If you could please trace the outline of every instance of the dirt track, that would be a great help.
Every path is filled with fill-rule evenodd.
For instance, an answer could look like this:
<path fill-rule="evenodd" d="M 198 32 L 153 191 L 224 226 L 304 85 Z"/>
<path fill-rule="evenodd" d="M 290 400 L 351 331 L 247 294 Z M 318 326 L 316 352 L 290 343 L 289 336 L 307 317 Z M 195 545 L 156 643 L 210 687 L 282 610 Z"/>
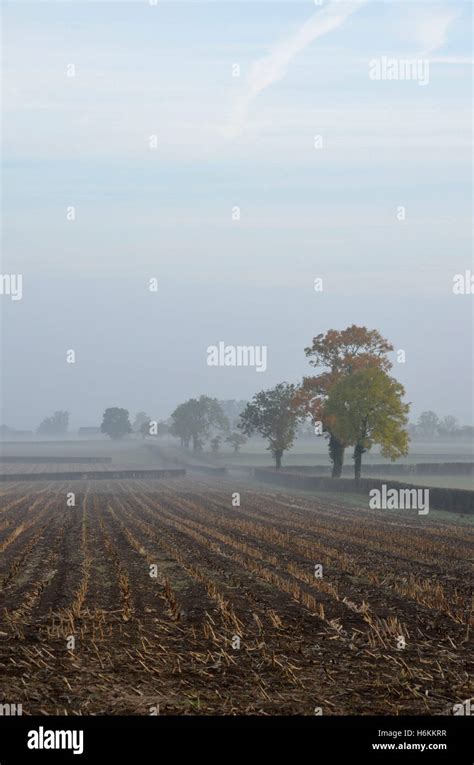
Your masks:
<path fill-rule="evenodd" d="M 468 527 L 414 516 L 355 509 L 348 505 L 253 485 L 239 480 L 182 480 L 4 484 L 0 492 L 0 703 L 22 703 L 24 714 L 149 714 L 157 710 L 160 714 L 314 714 L 316 706 L 325 714 L 452 714 L 452 706 L 470 697 L 468 623 L 471 608 L 472 546 L 474 534 Z M 66 506 L 66 493 L 76 491 L 75 507 Z M 241 507 L 232 506 L 232 493 L 240 490 Z M 323 565 L 323 578 L 315 577 L 315 564 Z"/>

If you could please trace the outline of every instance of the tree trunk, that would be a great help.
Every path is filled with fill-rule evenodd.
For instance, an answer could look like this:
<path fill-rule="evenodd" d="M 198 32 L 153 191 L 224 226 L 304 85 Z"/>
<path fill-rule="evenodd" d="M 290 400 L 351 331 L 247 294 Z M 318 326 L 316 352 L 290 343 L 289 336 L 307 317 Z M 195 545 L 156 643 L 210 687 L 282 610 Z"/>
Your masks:
<path fill-rule="evenodd" d="M 365 450 L 363 448 L 360 444 L 356 444 L 354 451 L 354 477 L 357 482 L 360 479 L 361 475 L 362 456 Z"/>
<path fill-rule="evenodd" d="M 283 450 L 278 450 L 274 453 L 276 465 L 276 470 L 279 470 L 281 467 L 281 463 L 283 452 Z"/>
<path fill-rule="evenodd" d="M 332 471 L 332 478 L 340 478 L 342 474 L 342 469 L 344 461 L 344 450 L 345 448 L 331 433 L 329 441 L 329 448 L 330 458 L 333 464 Z"/>

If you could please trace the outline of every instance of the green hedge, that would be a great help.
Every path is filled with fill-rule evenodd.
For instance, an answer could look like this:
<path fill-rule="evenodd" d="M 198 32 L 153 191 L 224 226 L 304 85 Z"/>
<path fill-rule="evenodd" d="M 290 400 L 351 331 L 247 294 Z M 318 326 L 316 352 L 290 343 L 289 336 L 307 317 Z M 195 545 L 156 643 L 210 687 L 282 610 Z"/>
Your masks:
<path fill-rule="evenodd" d="M 387 480 L 372 478 L 362 478 L 358 482 L 348 479 L 337 479 L 321 477 L 307 476 L 291 472 L 266 468 L 254 468 L 254 475 L 256 479 L 276 484 L 290 488 L 355 493 L 359 493 L 367 497 L 367 506 L 369 501 L 369 491 L 375 488 L 381 489 L 382 485 L 386 485 L 388 489 L 429 489 L 429 502 L 430 508 L 456 513 L 469 514 L 474 514 L 474 491 L 459 489 L 432 487 L 427 487 Z"/>

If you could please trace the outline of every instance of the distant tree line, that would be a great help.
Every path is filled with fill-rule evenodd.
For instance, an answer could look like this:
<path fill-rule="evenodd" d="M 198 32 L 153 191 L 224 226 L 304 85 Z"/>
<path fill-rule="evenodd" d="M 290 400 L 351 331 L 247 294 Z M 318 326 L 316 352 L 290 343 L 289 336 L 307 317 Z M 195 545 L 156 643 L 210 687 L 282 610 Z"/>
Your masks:
<path fill-rule="evenodd" d="M 69 420 L 69 413 L 66 411 L 56 411 L 50 416 L 45 418 L 40 424 L 37 429 L 37 435 L 59 436 L 64 435 L 68 432 Z"/>
<path fill-rule="evenodd" d="M 134 434 L 143 437 L 168 435 L 178 439 L 182 448 L 200 454 L 208 441 L 212 454 L 218 454 L 222 441 L 231 445 L 236 454 L 250 436 L 258 435 L 266 440 L 277 469 L 281 467 L 283 456 L 293 445 L 299 433 L 307 433 L 310 427 L 313 434 L 326 439 L 334 477 L 341 477 L 347 447 L 353 448 L 354 472 L 356 480 L 360 478 L 363 455 L 375 445 L 379 445 L 382 455 L 394 460 L 407 454 L 410 438 L 430 440 L 453 438 L 472 437 L 474 428 L 459 425 L 455 417 L 447 416 L 441 419 L 432 411 L 423 411 L 415 424 L 408 424 L 409 404 L 403 401 L 405 391 L 402 385 L 390 375 L 392 364 L 388 355 L 394 348 L 378 331 L 354 325 L 342 330 L 329 330 L 314 337 L 311 344 L 303 350 L 316 374 L 304 377 L 300 384 L 281 382 L 272 388 L 256 393 L 250 402 L 233 400 L 221 401 L 205 395 L 187 400 L 176 407 L 167 421 L 154 422 L 144 411 L 137 412 L 132 425 L 128 410 L 117 407 L 106 408 L 100 430 L 114 440 Z M 59 411 L 42 421 L 37 432 L 42 435 L 60 435 L 68 432 L 68 412 Z"/>
<path fill-rule="evenodd" d="M 315 435 L 327 439 L 333 477 L 341 477 L 345 451 L 349 447 L 353 447 L 355 479 L 361 476 L 362 456 L 376 444 L 380 445 L 382 453 L 393 460 L 408 453 L 409 436 L 407 430 L 409 405 L 402 401 L 405 392 L 403 386 L 388 374 L 392 365 L 387 355 L 394 349 L 377 331 L 353 325 L 342 331 L 330 330 L 313 338 L 312 345 L 304 349 L 311 365 L 319 371 L 317 375 L 304 378 L 300 385 L 284 382 L 254 395 L 241 411 L 233 431 L 220 403 L 206 396 L 189 400 L 178 406 L 171 415 L 170 434 L 180 439 L 181 446 L 200 453 L 206 440 L 210 440 L 212 453 L 217 453 L 223 437 L 238 451 L 243 438 L 257 434 L 266 440 L 277 469 L 281 467 L 283 455 L 292 447 L 302 423 L 310 423 Z"/>
<path fill-rule="evenodd" d="M 474 435 L 474 426 L 460 425 L 456 417 L 449 415 L 439 418 L 435 412 L 429 410 L 421 413 L 416 423 L 410 423 L 408 427 L 409 433 L 412 440 L 420 440 L 431 441 L 457 439 L 471 439 Z"/>

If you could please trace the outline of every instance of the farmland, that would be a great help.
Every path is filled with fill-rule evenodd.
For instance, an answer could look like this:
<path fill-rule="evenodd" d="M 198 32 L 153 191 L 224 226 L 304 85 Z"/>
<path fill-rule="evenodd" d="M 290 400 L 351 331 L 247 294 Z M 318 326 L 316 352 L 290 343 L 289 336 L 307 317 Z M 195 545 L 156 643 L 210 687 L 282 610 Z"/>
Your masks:
<path fill-rule="evenodd" d="M 0 696 L 3 702 L 22 704 L 24 714 L 316 714 L 451 714 L 453 705 L 470 697 L 471 568 L 474 536 L 472 528 L 457 521 L 364 509 L 338 498 L 296 494 L 236 478 L 185 478 L 163 480 L 15 482 L 0 485 Z M 73 491 L 74 507 L 66 504 Z"/>

